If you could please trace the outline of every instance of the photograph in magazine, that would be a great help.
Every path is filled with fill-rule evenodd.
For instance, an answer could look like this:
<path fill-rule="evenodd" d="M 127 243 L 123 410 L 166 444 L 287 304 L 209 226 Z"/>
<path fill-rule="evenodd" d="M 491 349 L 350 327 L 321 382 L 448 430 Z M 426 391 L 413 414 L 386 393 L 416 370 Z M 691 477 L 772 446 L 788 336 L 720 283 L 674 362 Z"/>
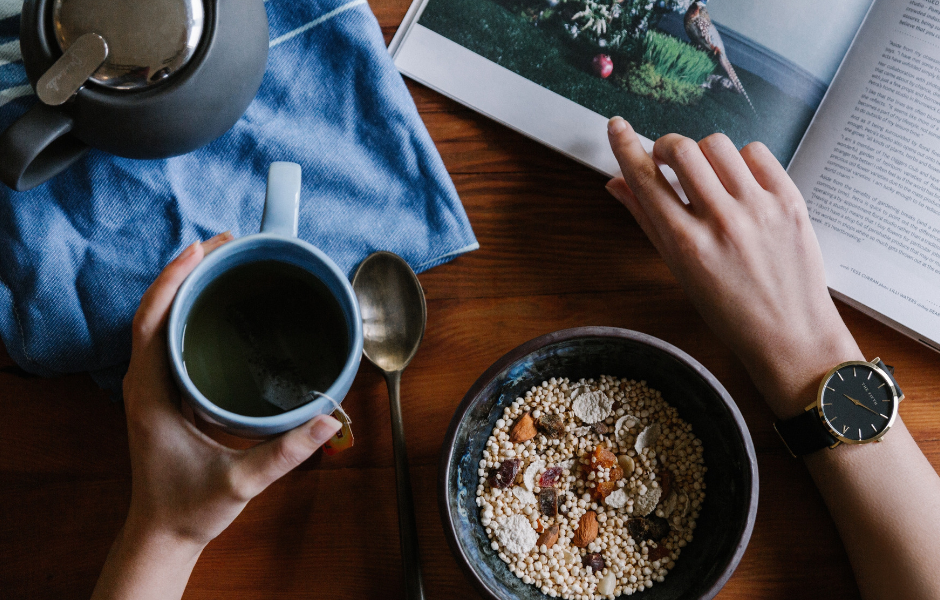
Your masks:
<path fill-rule="evenodd" d="M 755 139 L 764 142 L 784 165 L 788 164 L 869 6 L 870 0 L 792 1 L 708 0 L 428 0 L 417 23 L 502 67 L 605 117 L 622 114 L 645 137 L 653 139 L 674 131 L 698 140 L 716 131 L 725 132 L 740 148 Z"/>

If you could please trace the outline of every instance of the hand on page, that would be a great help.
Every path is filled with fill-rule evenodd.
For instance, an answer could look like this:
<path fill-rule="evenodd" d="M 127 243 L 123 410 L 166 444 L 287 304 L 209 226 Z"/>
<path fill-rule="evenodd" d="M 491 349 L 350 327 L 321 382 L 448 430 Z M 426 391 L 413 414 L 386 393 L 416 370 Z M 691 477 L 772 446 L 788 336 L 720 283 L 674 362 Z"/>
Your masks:
<path fill-rule="evenodd" d="M 607 189 L 630 210 L 707 322 L 740 358 L 778 417 L 797 415 L 813 398 L 821 376 L 837 363 L 862 357 L 828 294 L 820 249 L 811 226 L 803 198 L 779 162 L 762 143 L 752 143 L 739 152 L 727 137 L 718 133 L 698 142 L 673 133 L 656 140 L 652 157 L 647 154 L 632 126 L 618 116 L 609 121 L 609 139 L 624 176 L 609 181 Z M 663 162 L 675 171 L 690 204 L 683 204 L 656 165 Z"/>

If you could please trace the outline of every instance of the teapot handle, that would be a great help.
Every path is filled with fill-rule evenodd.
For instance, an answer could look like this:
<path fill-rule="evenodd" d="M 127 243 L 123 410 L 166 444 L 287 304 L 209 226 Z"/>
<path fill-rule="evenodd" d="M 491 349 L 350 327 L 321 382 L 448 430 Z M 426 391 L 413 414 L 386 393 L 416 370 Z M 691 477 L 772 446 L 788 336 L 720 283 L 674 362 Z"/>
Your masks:
<path fill-rule="evenodd" d="M 89 147 L 70 134 L 73 126 L 72 118 L 58 109 L 39 103 L 22 116 L 0 135 L 0 181 L 16 191 L 26 191 L 51 179 L 70 166 L 87 152 Z"/>

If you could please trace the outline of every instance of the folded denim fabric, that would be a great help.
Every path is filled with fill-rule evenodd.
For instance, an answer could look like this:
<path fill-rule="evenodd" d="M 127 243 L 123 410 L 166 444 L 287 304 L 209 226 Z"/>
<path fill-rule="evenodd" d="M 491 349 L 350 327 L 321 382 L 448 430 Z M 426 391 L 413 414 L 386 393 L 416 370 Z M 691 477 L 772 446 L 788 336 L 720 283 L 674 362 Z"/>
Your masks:
<path fill-rule="evenodd" d="M 400 254 L 419 272 L 478 247 L 462 205 L 404 83 L 388 55 L 379 25 L 365 0 L 267 0 L 271 45 L 265 78 L 256 99 L 232 129 L 218 140 L 188 155 L 157 161 L 126 160 L 93 150 L 69 170 L 27 193 L 0 189 L 0 335 L 11 358 L 26 371 L 46 376 L 89 370 L 101 386 L 118 391 L 130 352 L 130 323 L 141 296 L 162 268 L 187 245 L 230 229 L 237 237 L 259 231 L 268 165 L 274 161 L 297 161 L 303 169 L 299 236 L 327 253 L 349 275 L 367 254 L 384 249 Z M 0 0 L 0 129 L 4 129 L 37 101 L 27 80 L 18 48 L 20 2 Z"/>

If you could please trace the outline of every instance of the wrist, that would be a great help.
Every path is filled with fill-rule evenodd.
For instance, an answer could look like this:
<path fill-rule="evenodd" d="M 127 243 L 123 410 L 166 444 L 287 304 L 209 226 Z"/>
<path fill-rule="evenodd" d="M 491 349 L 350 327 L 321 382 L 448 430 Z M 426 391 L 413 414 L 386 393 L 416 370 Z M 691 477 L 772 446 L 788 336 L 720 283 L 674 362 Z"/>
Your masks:
<path fill-rule="evenodd" d="M 798 415 L 804 411 L 807 406 L 815 401 L 821 381 L 827 372 L 837 365 L 847 361 L 866 360 L 850 332 L 840 321 L 838 326 L 827 334 L 819 337 L 812 343 L 799 345 L 771 356 L 761 373 L 754 378 L 767 403 L 778 418 L 787 419 Z"/>
<path fill-rule="evenodd" d="M 159 557 L 162 562 L 170 562 L 177 564 L 195 563 L 205 546 L 207 542 L 198 541 L 139 519 L 135 519 L 129 516 L 119 535 L 119 540 L 123 548 L 153 557 Z"/>

